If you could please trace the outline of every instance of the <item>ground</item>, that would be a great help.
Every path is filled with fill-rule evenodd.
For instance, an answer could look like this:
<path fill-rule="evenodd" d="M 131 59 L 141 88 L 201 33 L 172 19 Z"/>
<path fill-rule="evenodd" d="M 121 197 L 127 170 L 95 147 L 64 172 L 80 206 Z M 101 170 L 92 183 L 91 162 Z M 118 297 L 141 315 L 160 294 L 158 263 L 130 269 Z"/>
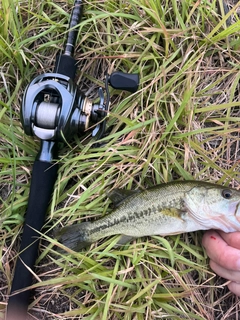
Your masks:
<path fill-rule="evenodd" d="M 220 1 L 128 1 L 86 1 L 75 52 L 75 56 L 79 63 L 76 81 L 80 89 L 89 97 L 97 100 L 99 86 L 104 87 L 104 73 L 118 70 L 140 74 L 140 89 L 135 95 L 110 89 L 111 105 L 105 135 L 96 147 L 89 133 L 73 136 L 68 142 L 59 144 L 59 171 L 51 203 L 47 212 L 35 273 L 34 290 L 29 312 L 34 319 L 139 319 L 219 319 L 239 320 L 239 298 L 227 290 L 227 281 L 217 276 L 210 270 L 208 258 L 201 245 L 202 232 L 166 237 L 152 237 L 138 239 L 120 248 L 113 247 L 118 237 L 105 239 L 80 252 L 55 252 L 59 244 L 53 239 L 53 231 L 64 226 L 98 218 L 113 210 L 106 194 L 114 188 L 131 189 L 146 188 L 163 182 L 192 179 L 213 182 L 239 188 L 240 150 L 239 113 L 239 63 L 240 59 L 239 18 L 240 4 L 236 1 L 225 1 L 223 7 Z M 20 244 L 22 227 L 30 188 L 32 165 L 39 148 L 39 139 L 24 134 L 20 120 L 20 111 L 23 92 L 27 85 L 36 75 L 53 70 L 56 53 L 63 47 L 72 1 L 32 1 L 4 0 L 0 5 L 0 60 L 1 64 L 0 111 L 0 178 L 1 216 L 0 251 L 1 255 L 0 272 L 0 318 L 4 316 L 15 263 Z"/>

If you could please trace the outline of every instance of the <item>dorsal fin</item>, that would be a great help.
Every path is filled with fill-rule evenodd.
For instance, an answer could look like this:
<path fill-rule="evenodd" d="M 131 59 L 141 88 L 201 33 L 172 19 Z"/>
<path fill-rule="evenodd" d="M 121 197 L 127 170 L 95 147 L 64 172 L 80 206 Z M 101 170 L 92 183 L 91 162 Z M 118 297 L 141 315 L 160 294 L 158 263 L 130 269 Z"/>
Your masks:
<path fill-rule="evenodd" d="M 124 201 L 128 198 L 136 194 L 142 192 L 139 190 L 132 190 L 118 189 L 114 189 L 107 194 L 107 195 L 114 205 L 116 207 L 117 207 Z"/>

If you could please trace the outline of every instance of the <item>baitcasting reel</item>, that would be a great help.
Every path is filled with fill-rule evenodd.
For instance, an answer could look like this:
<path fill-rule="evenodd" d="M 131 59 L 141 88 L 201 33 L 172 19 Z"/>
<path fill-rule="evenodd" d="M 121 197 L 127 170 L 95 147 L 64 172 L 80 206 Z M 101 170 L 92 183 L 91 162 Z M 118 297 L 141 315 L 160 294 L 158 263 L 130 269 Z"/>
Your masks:
<path fill-rule="evenodd" d="M 115 72 L 110 75 L 106 75 L 105 85 L 106 95 L 106 102 L 104 96 L 103 89 L 99 87 L 99 97 L 100 99 L 98 103 L 94 103 L 86 97 L 83 93 L 79 91 L 72 79 L 66 75 L 58 73 L 48 73 L 38 76 L 30 83 L 25 92 L 23 99 L 21 113 L 21 120 L 26 134 L 36 136 L 42 140 L 61 141 L 66 140 L 74 134 L 79 133 L 83 133 L 95 124 L 96 126 L 92 132 L 92 136 L 97 136 L 99 139 L 102 135 L 106 117 L 109 111 L 109 95 L 108 84 L 117 89 L 126 90 L 133 93 L 137 90 L 139 80 L 137 74 L 128 74 L 121 72 Z"/>
<path fill-rule="evenodd" d="M 110 84 L 113 88 L 128 91 L 133 93 L 137 91 L 140 77 L 136 74 L 129 74 L 121 72 L 115 72 L 110 75 L 106 75 L 105 81 L 106 99 L 104 99 L 104 94 L 102 88 L 99 88 L 99 103 L 94 103 L 85 96 L 84 93 L 80 92 L 74 82 L 77 66 L 77 61 L 73 58 L 74 49 L 78 33 L 78 28 L 76 28 L 82 17 L 82 8 L 83 4 L 82 0 L 75 0 L 69 24 L 69 30 L 64 53 L 57 56 L 54 73 L 47 73 L 37 76 L 29 85 L 26 89 L 23 99 L 21 111 L 21 120 L 24 130 L 27 135 L 34 135 L 41 139 L 42 143 L 42 147 L 45 151 L 40 150 L 40 160 L 51 162 L 51 156 L 46 158 L 49 149 L 53 149 L 54 142 L 65 141 L 74 134 L 84 132 L 90 128 L 94 128 L 92 132 L 92 136 L 99 138 L 103 135 L 105 126 L 105 120 L 109 110 L 109 102 L 110 104 L 108 85 Z"/>

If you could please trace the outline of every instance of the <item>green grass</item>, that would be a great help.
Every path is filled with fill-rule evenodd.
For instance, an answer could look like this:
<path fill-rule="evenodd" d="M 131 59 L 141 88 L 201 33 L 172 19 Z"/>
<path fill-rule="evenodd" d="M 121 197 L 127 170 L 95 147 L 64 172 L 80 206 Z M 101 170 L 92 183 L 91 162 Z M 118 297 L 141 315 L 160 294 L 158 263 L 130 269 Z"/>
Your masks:
<path fill-rule="evenodd" d="M 102 147 L 94 148 L 94 141 L 87 136 L 77 136 L 67 145 L 62 145 L 60 152 L 60 167 L 52 202 L 47 213 L 45 231 L 82 221 L 98 218 L 111 211 L 106 193 L 115 188 L 136 189 L 178 179 L 192 179 L 208 181 L 239 187 L 239 135 L 240 21 L 238 15 L 240 4 L 231 5 L 228 15 L 220 15 L 218 1 L 157 1 L 153 0 L 103 1 L 86 1 L 76 49 L 76 57 L 79 61 L 79 70 L 76 80 L 80 88 L 93 98 L 97 98 L 97 88 L 102 85 L 105 71 L 139 72 L 141 80 L 139 91 L 133 95 L 111 89 L 111 105 L 107 128 L 107 135 L 101 139 Z M 164 238 L 158 237 L 139 239 L 121 248 L 113 248 L 119 237 L 107 239 L 82 252 L 67 254 L 58 254 L 52 249 L 56 241 L 44 232 L 38 262 L 35 298 L 30 311 L 38 319 L 191 319 L 237 319 L 239 310 L 236 297 L 227 290 L 224 280 L 218 278 L 210 270 L 207 257 L 201 246 L 201 232 Z M 24 135 L 20 120 L 20 110 L 22 94 L 29 81 L 39 74 L 53 70 L 55 56 L 59 49 L 63 48 L 72 1 L 2 0 L 0 7 L 0 188 L 1 195 L 0 272 L 1 297 L 0 308 L 0 318 L 3 317 L 11 284 L 13 267 L 19 247 L 20 235 L 26 209 L 33 162 L 39 148 L 39 140 Z M 230 16 L 232 24 L 225 23 Z"/>

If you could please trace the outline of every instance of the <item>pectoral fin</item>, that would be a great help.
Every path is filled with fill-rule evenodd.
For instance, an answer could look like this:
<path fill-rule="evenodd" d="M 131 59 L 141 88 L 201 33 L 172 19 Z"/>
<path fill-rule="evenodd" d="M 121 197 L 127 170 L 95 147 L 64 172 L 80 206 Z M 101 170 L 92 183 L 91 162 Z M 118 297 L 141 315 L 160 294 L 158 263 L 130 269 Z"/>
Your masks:
<path fill-rule="evenodd" d="M 174 217 L 177 218 L 184 220 L 185 215 L 186 217 L 187 212 L 186 210 L 178 209 L 179 208 L 175 208 L 169 207 L 171 208 L 164 208 L 161 210 L 161 214 L 168 216 Z"/>

